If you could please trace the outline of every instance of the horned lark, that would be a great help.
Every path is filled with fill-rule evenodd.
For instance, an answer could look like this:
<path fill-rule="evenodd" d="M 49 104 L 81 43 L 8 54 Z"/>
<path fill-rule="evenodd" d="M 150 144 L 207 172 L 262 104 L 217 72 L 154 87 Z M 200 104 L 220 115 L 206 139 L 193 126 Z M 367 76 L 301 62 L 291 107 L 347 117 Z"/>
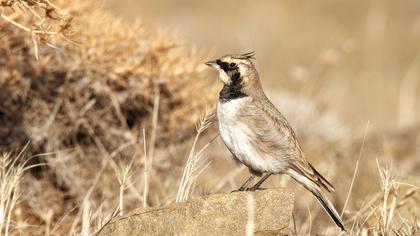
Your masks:
<path fill-rule="evenodd" d="M 312 192 L 321 205 L 338 227 L 344 230 L 343 222 L 332 204 L 320 190 L 324 189 L 329 192 L 334 191 L 334 187 L 306 160 L 293 130 L 285 118 L 274 106 L 265 95 L 261 86 L 258 73 L 251 60 L 255 58 L 253 52 L 240 55 L 227 55 L 213 61 L 206 62 L 206 65 L 213 67 L 218 70 L 220 79 L 225 84 L 220 92 L 217 107 L 217 115 L 220 134 L 222 139 L 236 161 L 242 163 L 248 167 L 251 175 L 239 189 L 238 191 L 248 190 L 253 191 L 257 190 L 265 180 L 273 174 L 287 174 Z M 247 188 L 256 175 L 262 177 L 254 186 Z"/>

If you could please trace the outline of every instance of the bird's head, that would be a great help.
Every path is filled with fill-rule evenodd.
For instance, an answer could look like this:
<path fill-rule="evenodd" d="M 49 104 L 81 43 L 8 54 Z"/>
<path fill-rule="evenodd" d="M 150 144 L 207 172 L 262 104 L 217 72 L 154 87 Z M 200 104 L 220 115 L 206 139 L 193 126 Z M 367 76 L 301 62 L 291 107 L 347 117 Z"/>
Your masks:
<path fill-rule="evenodd" d="M 258 80 L 258 75 L 256 70 L 252 62 L 252 59 L 255 59 L 255 53 L 253 52 L 237 55 L 227 55 L 215 60 L 206 62 L 205 64 L 218 70 L 219 74 L 219 77 L 224 84 L 227 85 L 245 86 L 250 83 L 254 80 Z"/>

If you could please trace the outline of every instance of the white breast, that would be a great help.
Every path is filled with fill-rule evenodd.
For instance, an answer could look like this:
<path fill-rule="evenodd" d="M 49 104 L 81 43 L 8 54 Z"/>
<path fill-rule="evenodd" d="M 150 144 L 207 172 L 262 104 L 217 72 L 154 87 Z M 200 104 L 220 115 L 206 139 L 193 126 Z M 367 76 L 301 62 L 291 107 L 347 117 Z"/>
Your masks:
<path fill-rule="evenodd" d="M 250 97 L 245 97 L 243 98 L 239 98 L 235 99 L 225 102 L 218 102 L 217 107 L 217 113 L 219 129 L 220 134 L 222 139 L 226 145 L 233 153 L 238 159 L 239 157 L 237 151 L 243 143 L 241 143 L 238 141 L 246 139 L 245 134 L 242 129 L 240 129 L 238 121 L 238 114 L 244 107 L 246 102 L 249 102 Z"/>
<path fill-rule="evenodd" d="M 225 102 L 221 102 L 219 101 L 217 105 L 217 114 L 219 121 L 219 125 L 221 120 L 223 120 L 223 123 L 229 122 L 233 122 L 237 119 L 237 115 L 240 110 L 242 110 L 246 103 L 251 101 L 251 97 L 245 97 L 241 98 L 233 99 L 232 100 Z"/>
<path fill-rule="evenodd" d="M 220 135 L 225 144 L 235 157 L 244 164 L 249 167 L 260 172 L 278 173 L 283 169 L 282 165 L 277 158 L 269 155 L 262 156 L 251 143 L 250 136 L 253 135 L 252 130 L 248 127 L 246 123 L 240 122 L 238 120 L 238 112 L 246 112 L 246 103 L 250 102 L 250 97 L 234 99 L 226 102 L 219 102 L 217 105 L 217 115 Z"/>

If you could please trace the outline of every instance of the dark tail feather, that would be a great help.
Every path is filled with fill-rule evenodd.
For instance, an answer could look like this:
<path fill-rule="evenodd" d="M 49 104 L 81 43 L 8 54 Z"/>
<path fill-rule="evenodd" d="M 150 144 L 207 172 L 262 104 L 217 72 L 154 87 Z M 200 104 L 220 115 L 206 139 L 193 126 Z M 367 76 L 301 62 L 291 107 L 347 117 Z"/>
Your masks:
<path fill-rule="evenodd" d="M 307 177 L 299 173 L 292 169 L 289 169 L 288 174 L 307 189 L 313 193 L 313 194 L 326 212 L 329 216 L 341 230 L 345 231 L 345 228 L 340 216 L 339 215 L 332 204 L 328 199 L 321 191 L 320 186 L 315 182 L 314 182 Z"/>
<path fill-rule="evenodd" d="M 315 174 L 319 179 L 320 180 L 319 183 L 329 192 L 334 192 L 335 190 L 335 189 L 332 184 L 319 173 L 310 163 L 308 163 L 311 168 Z"/>
<path fill-rule="evenodd" d="M 344 225 L 341 219 L 341 218 L 331 203 L 327 198 L 327 197 L 320 192 L 320 191 L 313 189 L 311 191 L 319 202 L 323 208 L 327 213 L 330 217 L 341 230 L 345 231 Z"/>

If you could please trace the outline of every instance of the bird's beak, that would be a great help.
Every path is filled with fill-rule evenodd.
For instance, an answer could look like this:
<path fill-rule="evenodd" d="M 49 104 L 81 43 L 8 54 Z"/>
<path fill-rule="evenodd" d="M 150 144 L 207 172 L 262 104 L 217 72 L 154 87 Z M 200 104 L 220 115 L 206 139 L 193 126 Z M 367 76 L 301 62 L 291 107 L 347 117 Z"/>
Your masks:
<path fill-rule="evenodd" d="M 219 65 L 215 62 L 217 61 L 209 61 L 205 63 L 206 65 L 214 68 L 219 68 Z"/>

